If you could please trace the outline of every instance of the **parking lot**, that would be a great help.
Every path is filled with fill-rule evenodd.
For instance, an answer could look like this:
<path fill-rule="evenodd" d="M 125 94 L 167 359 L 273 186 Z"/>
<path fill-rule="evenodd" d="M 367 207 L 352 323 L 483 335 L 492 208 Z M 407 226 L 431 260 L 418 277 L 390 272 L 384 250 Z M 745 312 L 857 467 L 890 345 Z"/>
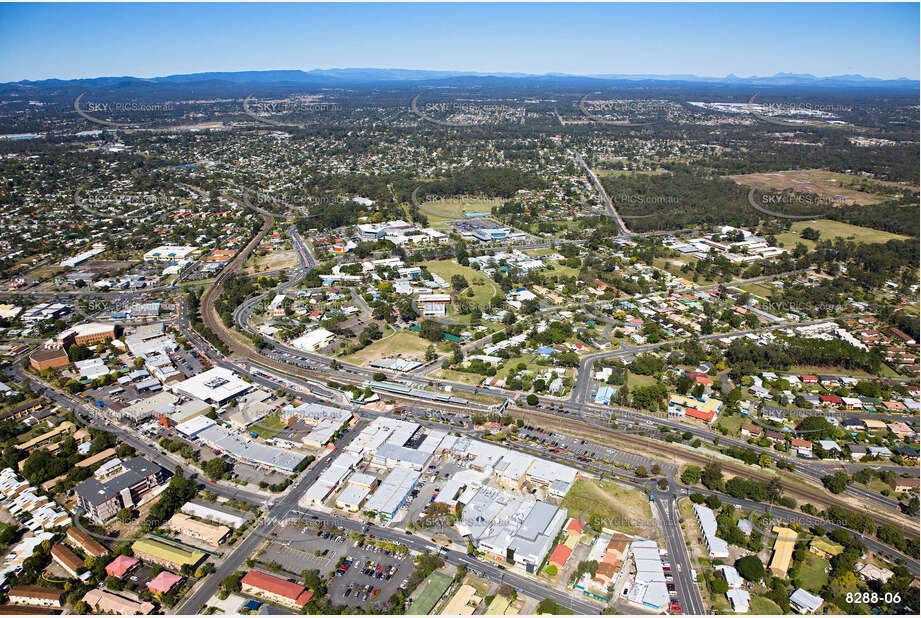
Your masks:
<path fill-rule="evenodd" d="M 453 461 L 436 461 L 424 471 L 422 476 L 410 495 L 406 515 L 402 521 L 404 524 L 410 521 L 417 522 L 424 517 L 423 511 L 432 503 L 432 497 L 440 491 L 444 483 L 462 469 Z M 463 539 L 455 528 L 446 519 L 444 525 L 440 517 L 436 522 L 427 522 L 426 531 L 431 534 L 444 534 L 452 540 L 463 543 Z"/>
<path fill-rule="evenodd" d="M 323 577 L 329 576 L 327 587 L 333 604 L 364 607 L 371 603 L 380 608 L 384 606 L 389 598 L 413 572 L 413 558 L 408 552 L 399 554 L 374 546 L 375 540 L 368 534 L 365 544 L 360 546 L 343 531 L 328 527 L 318 530 L 315 526 L 291 525 L 279 529 L 276 541 L 259 556 L 263 563 L 277 562 L 285 571 L 298 574 L 305 569 L 318 569 Z"/>
<path fill-rule="evenodd" d="M 527 425 L 517 430 L 517 435 L 520 439 L 528 441 L 540 450 L 546 451 L 548 455 L 562 455 L 572 456 L 579 462 L 606 465 L 616 465 L 629 466 L 631 470 L 643 465 L 648 471 L 656 464 L 667 474 L 677 474 L 678 470 L 676 466 L 631 453 L 610 448 L 587 440 L 583 440 Z"/>
<path fill-rule="evenodd" d="M 404 416 L 411 419 L 439 423 L 448 426 L 465 428 L 469 426 L 471 420 L 469 415 L 448 410 L 433 409 L 419 406 L 408 406 L 403 411 Z"/>
<path fill-rule="evenodd" d="M 353 548 L 349 550 L 354 562 L 342 571 L 342 575 L 333 576 L 327 586 L 332 602 L 338 605 L 365 606 L 370 603 L 379 608 L 387 604 L 389 598 L 412 574 L 414 567 L 412 558 L 409 554 L 401 555 L 388 554 L 378 548 L 370 549 L 366 548 Z"/>

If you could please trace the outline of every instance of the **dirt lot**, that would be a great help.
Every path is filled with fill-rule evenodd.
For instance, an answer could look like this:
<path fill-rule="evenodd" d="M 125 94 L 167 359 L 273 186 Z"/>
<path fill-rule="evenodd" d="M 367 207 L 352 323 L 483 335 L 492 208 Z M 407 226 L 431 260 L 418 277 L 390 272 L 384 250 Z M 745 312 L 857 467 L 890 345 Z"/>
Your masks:
<path fill-rule="evenodd" d="M 862 183 L 866 182 L 893 188 L 893 195 L 911 188 L 892 182 L 871 180 L 852 175 L 832 172 L 819 169 L 748 174 L 728 177 L 740 184 L 764 190 L 782 191 L 789 190 L 799 193 L 809 193 L 832 199 L 840 196 L 842 203 L 865 205 L 875 204 L 884 201 L 885 196 L 873 194 L 861 190 Z"/>

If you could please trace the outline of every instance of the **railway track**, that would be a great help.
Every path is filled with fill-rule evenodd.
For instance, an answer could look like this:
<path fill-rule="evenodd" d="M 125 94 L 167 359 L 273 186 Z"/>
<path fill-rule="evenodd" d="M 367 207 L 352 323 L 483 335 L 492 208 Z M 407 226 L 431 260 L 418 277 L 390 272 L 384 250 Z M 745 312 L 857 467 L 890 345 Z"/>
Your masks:
<path fill-rule="evenodd" d="M 593 425 L 578 419 L 571 419 L 524 408 L 509 406 L 509 413 L 519 417 L 529 424 L 565 432 L 577 431 L 586 436 L 606 438 L 612 442 L 610 446 L 623 449 L 625 445 L 641 448 L 646 452 L 663 452 L 664 443 L 660 441 Z M 714 461 L 719 461 L 725 471 L 731 474 L 758 481 L 768 481 L 774 476 L 769 472 L 756 470 L 744 464 L 729 460 L 717 459 L 702 453 L 682 449 L 677 453 L 685 460 L 702 467 Z M 793 485 L 783 484 L 783 490 L 785 494 L 803 504 L 807 503 L 825 507 L 836 506 L 853 511 L 861 511 L 858 506 L 817 488 L 813 491 Z M 907 537 L 918 538 L 918 531 L 916 525 L 899 516 L 875 509 L 869 513 L 877 523 L 884 523 L 898 527 Z"/>
<path fill-rule="evenodd" d="M 224 280 L 243 265 L 248 257 L 271 229 L 274 219 L 268 214 L 262 211 L 263 227 L 246 246 L 222 272 L 202 296 L 200 308 L 204 324 L 222 340 L 233 353 L 249 361 L 293 376 L 311 379 L 326 383 L 329 377 L 326 373 L 292 366 L 265 356 L 239 340 L 233 331 L 226 326 L 214 307 L 214 301 L 222 291 Z M 509 406 L 510 410 L 526 421 L 541 426 L 579 431 L 592 436 L 604 436 L 619 443 L 662 452 L 663 442 L 590 424 L 578 419 L 572 419 L 515 406 Z M 859 509 L 855 505 L 842 499 L 838 499 L 817 488 L 814 492 L 794 486 L 784 486 L 784 493 L 802 503 L 833 505 L 852 510 Z M 773 476 L 769 473 L 753 470 L 746 465 L 724 460 L 719 460 L 725 470 L 736 475 L 759 481 L 768 480 Z M 878 523 L 882 520 L 898 528 L 909 537 L 914 538 L 918 536 L 916 525 L 901 518 L 877 510 L 871 515 Z M 410 402 L 417 405 L 431 405 L 470 412 L 469 406 L 424 402 L 387 393 L 389 399 Z M 681 456 L 686 460 L 704 466 L 713 461 L 713 457 L 682 449 Z M 360 385 L 366 380 L 338 374 L 335 381 L 347 384 Z"/>

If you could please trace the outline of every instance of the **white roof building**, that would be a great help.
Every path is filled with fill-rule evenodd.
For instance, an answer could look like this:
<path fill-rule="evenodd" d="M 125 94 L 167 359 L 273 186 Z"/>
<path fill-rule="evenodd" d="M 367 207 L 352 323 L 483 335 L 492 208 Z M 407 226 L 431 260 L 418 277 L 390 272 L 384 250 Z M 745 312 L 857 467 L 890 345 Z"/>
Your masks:
<path fill-rule="evenodd" d="M 327 345 L 334 336 L 334 333 L 322 327 L 320 327 L 303 334 L 290 342 L 291 346 L 305 351 L 312 352 Z"/>
<path fill-rule="evenodd" d="M 145 253 L 143 257 L 144 261 L 171 261 L 185 259 L 192 254 L 198 251 L 197 247 L 190 246 L 168 245 L 162 245 Z"/>
<path fill-rule="evenodd" d="M 713 512 L 710 508 L 698 504 L 694 504 L 694 510 L 701 528 L 710 557 L 715 558 L 728 558 L 728 545 L 726 541 L 717 537 L 717 523 Z"/>
<path fill-rule="evenodd" d="M 308 506 L 321 504 L 357 465 L 362 459 L 361 455 L 348 452 L 342 452 L 309 488 L 299 500 L 300 505 Z"/>
<path fill-rule="evenodd" d="M 250 517 L 201 502 L 186 502 L 181 508 L 181 512 L 227 526 L 237 530 L 248 521 Z"/>
<path fill-rule="evenodd" d="M 215 367 L 172 386 L 175 391 L 185 395 L 218 405 L 244 392 L 250 388 L 250 384 L 242 380 L 232 371 L 222 367 Z"/>

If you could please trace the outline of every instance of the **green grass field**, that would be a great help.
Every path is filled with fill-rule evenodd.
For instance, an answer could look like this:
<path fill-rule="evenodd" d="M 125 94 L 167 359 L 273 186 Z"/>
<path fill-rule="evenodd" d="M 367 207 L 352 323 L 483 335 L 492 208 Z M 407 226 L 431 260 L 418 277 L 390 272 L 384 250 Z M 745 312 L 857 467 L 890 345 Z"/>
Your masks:
<path fill-rule="evenodd" d="M 646 376 L 628 372 L 627 381 L 627 386 L 632 389 L 638 386 L 649 386 L 657 383 L 656 379 L 652 376 Z"/>
<path fill-rule="evenodd" d="M 640 491 L 624 488 L 608 481 L 594 481 L 580 478 L 573 485 L 560 506 L 566 507 L 572 517 L 580 517 L 585 521 L 590 523 L 593 517 L 600 517 L 606 527 L 632 534 L 640 534 L 647 526 L 635 525 L 638 521 L 651 521 L 651 511 L 646 494 Z"/>
<path fill-rule="evenodd" d="M 450 283 L 451 277 L 456 274 L 464 277 L 475 294 L 469 300 L 480 305 L 486 305 L 499 290 L 495 283 L 485 275 L 469 267 L 463 266 L 452 261 L 444 260 L 437 260 L 422 263 L 429 271 L 438 275 Z M 468 290 L 463 290 L 459 294 L 466 295 Z"/>
<path fill-rule="evenodd" d="M 432 373 L 433 377 L 470 385 L 478 385 L 484 378 L 484 376 L 474 373 L 445 369 L 440 369 Z"/>
<path fill-rule="evenodd" d="M 736 286 L 739 289 L 743 291 L 759 297 L 765 300 L 770 300 L 773 291 L 781 291 L 766 284 L 754 283 L 751 284 L 747 284 Z"/>
<path fill-rule="evenodd" d="M 726 429 L 730 435 L 736 436 L 740 435 L 740 430 L 743 419 L 739 414 L 729 417 L 721 416 L 718 420 L 718 425 Z"/>
<path fill-rule="evenodd" d="M 272 438 L 285 428 L 285 426 L 280 420 L 278 414 L 274 414 L 265 417 L 248 428 L 250 431 L 255 433 L 264 439 Z"/>
<path fill-rule="evenodd" d="M 808 591 L 816 593 L 820 592 L 828 580 L 828 575 L 823 570 L 829 566 L 829 561 L 809 552 L 800 567 L 800 586 Z"/>
<path fill-rule="evenodd" d="M 782 610 L 774 601 L 759 595 L 752 595 L 750 601 L 750 613 L 756 615 L 779 615 L 783 614 Z"/>
<path fill-rule="evenodd" d="M 813 220 L 809 221 L 798 221 L 792 224 L 791 232 L 777 235 L 778 243 L 791 250 L 800 242 L 812 249 L 816 246 L 815 242 L 801 238 L 800 234 L 804 228 L 810 227 L 820 232 L 820 240 L 839 238 L 850 240 L 860 243 L 883 243 L 895 239 L 904 239 L 908 237 L 831 220 Z"/>
<path fill-rule="evenodd" d="M 430 202 L 420 202 L 420 210 L 427 217 L 430 227 L 437 228 L 447 228 L 447 222 L 465 218 L 464 214 L 475 213 L 491 213 L 493 207 L 501 204 L 503 200 L 495 199 L 472 199 L 446 199 Z"/>
<path fill-rule="evenodd" d="M 551 269 L 544 271 L 548 276 L 578 277 L 580 270 L 565 265 L 560 262 L 554 262 Z"/>
<path fill-rule="evenodd" d="M 407 615 L 426 615 L 433 610 L 438 601 L 444 594 L 452 582 L 452 578 L 438 572 L 433 572 L 429 577 L 423 591 L 420 595 L 412 604 L 407 611 Z"/>

